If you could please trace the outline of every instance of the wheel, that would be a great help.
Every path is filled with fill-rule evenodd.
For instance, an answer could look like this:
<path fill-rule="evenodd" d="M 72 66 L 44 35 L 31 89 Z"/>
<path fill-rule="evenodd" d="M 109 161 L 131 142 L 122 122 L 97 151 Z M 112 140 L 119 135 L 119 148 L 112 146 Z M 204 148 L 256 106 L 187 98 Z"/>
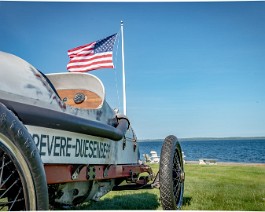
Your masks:
<path fill-rule="evenodd" d="M 184 186 L 184 181 L 185 177 L 183 163 L 181 147 L 176 137 L 172 135 L 166 138 L 163 144 L 160 157 L 159 177 L 160 185 L 160 198 L 162 206 L 164 210 L 171 210 L 180 209 L 182 205 L 183 200 Z"/>
<path fill-rule="evenodd" d="M 25 127 L 13 113 L 0 103 L 0 209 L 5 210 L 48 210 L 48 194 L 45 171 L 42 162 L 35 144 L 30 135 Z"/>

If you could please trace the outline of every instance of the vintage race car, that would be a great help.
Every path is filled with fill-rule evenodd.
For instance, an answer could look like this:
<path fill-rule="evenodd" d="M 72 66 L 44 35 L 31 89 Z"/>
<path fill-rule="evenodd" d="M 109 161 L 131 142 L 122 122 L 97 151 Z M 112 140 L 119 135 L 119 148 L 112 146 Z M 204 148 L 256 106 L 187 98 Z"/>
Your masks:
<path fill-rule="evenodd" d="M 161 202 L 164 209 L 181 209 L 184 187 L 184 171 L 181 147 L 175 136 L 169 136 L 165 139 L 161 153 L 159 173 L 154 177 L 151 167 L 140 161 L 139 150 L 136 136 L 128 118 L 112 109 L 105 100 L 105 90 L 101 81 L 96 77 L 90 74 L 78 73 L 58 73 L 45 75 L 28 63 L 20 58 L 11 54 L 0 52 L 0 192 L 0 205 L 2 209 L 11 210 L 46 210 L 50 208 L 64 206 L 73 206 L 89 200 L 97 201 L 104 195 L 112 190 L 160 188 Z"/>

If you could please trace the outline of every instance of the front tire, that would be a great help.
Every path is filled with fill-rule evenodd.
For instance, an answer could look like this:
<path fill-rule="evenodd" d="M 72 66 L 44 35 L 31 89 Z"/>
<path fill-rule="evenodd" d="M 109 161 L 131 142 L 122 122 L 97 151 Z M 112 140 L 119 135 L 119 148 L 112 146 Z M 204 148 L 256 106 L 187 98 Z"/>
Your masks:
<path fill-rule="evenodd" d="M 48 194 L 46 178 L 44 168 L 37 148 L 32 138 L 25 127 L 13 113 L 0 103 L 0 209 L 9 210 L 48 210 Z"/>
<path fill-rule="evenodd" d="M 164 210 L 173 210 L 180 209 L 182 205 L 183 200 L 184 186 L 184 181 L 185 177 L 184 170 L 182 155 L 181 147 L 176 137 L 171 135 L 166 138 L 163 144 L 161 152 L 160 161 L 159 173 L 160 189 L 160 197 L 162 206 Z"/>

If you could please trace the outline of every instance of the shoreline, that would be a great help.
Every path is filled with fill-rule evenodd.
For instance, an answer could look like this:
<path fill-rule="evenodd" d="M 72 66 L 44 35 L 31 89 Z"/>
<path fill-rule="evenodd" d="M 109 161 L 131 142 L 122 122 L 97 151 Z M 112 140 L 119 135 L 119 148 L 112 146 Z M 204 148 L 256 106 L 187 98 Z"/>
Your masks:
<path fill-rule="evenodd" d="M 238 162 L 218 162 L 217 160 L 216 164 L 213 165 L 233 165 L 248 166 L 265 166 L 265 163 L 254 163 Z M 200 161 L 185 161 L 185 164 L 196 164 L 200 165 L 199 162 Z"/>
<path fill-rule="evenodd" d="M 265 136 L 261 136 L 247 137 L 242 137 L 238 136 L 232 137 L 227 136 L 229 137 L 187 137 L 179 138 L 177 139 L 181 142 L 190 141 L 204 141 L 221 140 L 265 140 Z M 165 140 L 162 138 L 156 138 L 152 139 L 138 139 L 138 142 L 162 142 Z"/>

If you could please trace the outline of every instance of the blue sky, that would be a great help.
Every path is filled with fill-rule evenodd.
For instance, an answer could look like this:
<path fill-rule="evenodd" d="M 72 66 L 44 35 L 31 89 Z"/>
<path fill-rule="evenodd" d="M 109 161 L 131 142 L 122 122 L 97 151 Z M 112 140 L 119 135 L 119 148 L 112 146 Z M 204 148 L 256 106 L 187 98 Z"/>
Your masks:
<path fill-rule="evenodd" d="M 32 64 L 44 73 L 65 72 L 68 61 L 67 50 L 106 37 L 120 30 L 120 21 L 124 20 L 125 62 L 127 89 L 127 113 L 139 139 L 163 138 L 170 134 L 181 137 L 265 136 L 265 2 L 207 2 L 136 3 L 123 2 L 107 3 L 101 3 L 83 2 L 79 3 L 17 2 L 0 2 L 0 50 L 18 55 Z M 114 58 L 116 69 L 105 69 L 89 72 L 100 78 L 105 85 L 107 100 L 112 107 L 119 107 L 122 112 L 121 51 L 121 39 L 119 45 L 115 47 Z"/>

